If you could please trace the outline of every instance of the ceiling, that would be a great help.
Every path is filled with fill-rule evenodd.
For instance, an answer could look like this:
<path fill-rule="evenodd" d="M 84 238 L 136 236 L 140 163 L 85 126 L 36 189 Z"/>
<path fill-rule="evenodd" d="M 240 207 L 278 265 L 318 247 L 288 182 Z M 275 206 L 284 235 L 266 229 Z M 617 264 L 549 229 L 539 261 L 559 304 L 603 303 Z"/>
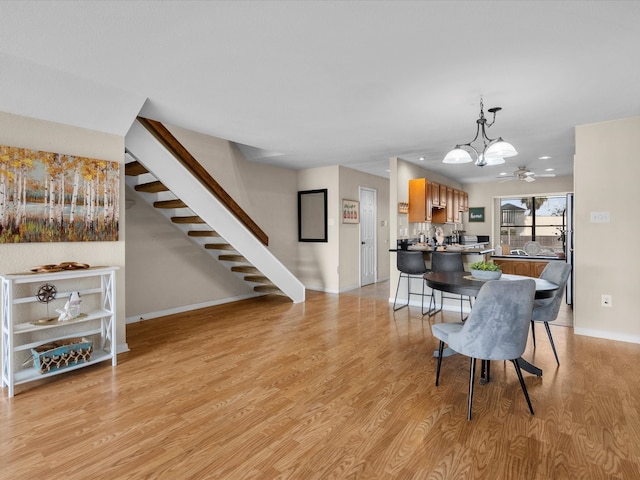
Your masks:
<path fill-rule="evenodd" d="M 125 135 L 136 114 L 237 142 L 251 160 L 297 169 L 340 164 L 385 177 L 390 157 L 400 157 L 463 183 L 494 181 L 500 172 L 512 172 L 521 164 L 540 174 L 552 167 L 557 175 L 573 174 L 574 126 L 640 115 L 640 1 L 496 1 L 394 1 L 244 1 L 240 2 L 138 1 L 46 2 L 2 1 L 0 9 L 0 110 L 116 134 Z M 474 137 L 481 95 L 486 107 L 502 106 L 495 124 L 488 131 L 490 137 L 502 136 L 520 152 L 503 166 L 445 165 L 440 161 L 449 149 Z"/>

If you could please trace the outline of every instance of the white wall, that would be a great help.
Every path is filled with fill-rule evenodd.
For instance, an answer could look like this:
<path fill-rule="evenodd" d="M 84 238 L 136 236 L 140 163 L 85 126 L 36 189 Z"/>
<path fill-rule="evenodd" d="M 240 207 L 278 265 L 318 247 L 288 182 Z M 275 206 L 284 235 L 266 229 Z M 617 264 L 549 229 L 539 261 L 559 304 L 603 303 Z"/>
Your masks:
<path fill-rule="evenodd" d="M 127 351 L 125 321 L 125 218 L 124 202 L 121 201 L 119 240 L 114 242 L 68 242 L 0 244 L 0 272 L 5 274 L 28 271 L 31 267 L 43 264 L 55 264 L 65 261 L 73 261 L 96 266 L 101 265 L 108 265 L 120 267 L 116 274 L 117 290 L 116 306 L 118 351 Z M 62 153 L 123 163 L 124 159 L 124 137 L 84 129 L 0 112 L 0 143 L 6 145 Z M 124 200 L 124 173 L 121 167 L 120 198 Z"/>
<path fill-rule="evenodd" d="M 298 264 L 297 268 L 298 278 L 308 289 L 338 293 L 340 288 L 340 281 L 338 272 L 340 255 L 340 225 L 339 178 L 339 166 L 329 166 L 298 171 L 298 191 L 321 189 L 328 189 L 328 242 L 298 242 L 297 255 Z M 296 241 L 297 239 L 297 225 L 296 227 Z"/>
<path fill-rule="evenodd" d="M 165 125 L 171 132 L 226 191 L 269 237 L 268 249 L 291 271 L 295 273 L 295 259 L 291 254 L 297 246 L 297 171 L 265 164 L 248 161 L 240 151 L 232 142 L 170 125 Z"/>
<path fill-rule="evenodd" d="M 126 298 L 126 313 L 128 321 L 135 321 L 153 318 L 171 313 L 230 301 L 248 296 L 253 293 L 252 289 L 236 275 L 230 272 L 228 268 L 217 261 L 203 248 L 198 246 L 151 206 L 137 198 L 138 194 L 126 187 L 126 193 L 129 200 L 134 200 L 135 204 L 127 210 L 126 276 L 129 293 Z"/>
<path fill-rule="evenodd" d="M 574 326 L 575 333 L 640 343 L 640 323 L 638 319 L 638 305 L 640 257 L 634 253 L 635 242 L 640 236 L 640 223 L 638 219 L 637 195 L 640 176 L 640 116 L 626 119 L 580 126 L 576 127 L 576 151 L 574 163 L 575 193 L 575 289 Z M 610 223 L 591 223 L 590 212 L 609 212 L 611 219 Z M 613 298 L 612 307 L 600 307 L 601 294 L 611 294 Z"/>
<path fill-rule="evenodd" d="M 376 208 L 377 212 L 376 226 L 377 248 L 376 254 L 377 272 L 377 281 L 389 279 L 389 264 L 388 259 L 389 251 L 389 180 L 378 176 L 368 174 L 345 167 L 339 167 L 339 201 L 346 199 L 359 200 L 359 187 L 366 187 L 376 190 Z M 337 218 L 340 223 L 339 284 L 340 292 L 360 287 L 360 232 L 358 224 L 342 224 L 340 211 Z"/>

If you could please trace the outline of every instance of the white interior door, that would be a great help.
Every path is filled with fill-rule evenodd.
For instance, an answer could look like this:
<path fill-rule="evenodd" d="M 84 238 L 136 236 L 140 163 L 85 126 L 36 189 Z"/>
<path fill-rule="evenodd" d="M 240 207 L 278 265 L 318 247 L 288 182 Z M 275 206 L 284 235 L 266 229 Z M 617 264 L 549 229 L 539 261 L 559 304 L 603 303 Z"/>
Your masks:
<path fill-rule="evenodd" d="M 360 192 L 359 196 L 360 204 L 360 239 L 361 243 L 360 254 L 360 286 L 376 283 L 376 204 L 377 194 L 376 190 L 363 187 L 360 187 Z"/>

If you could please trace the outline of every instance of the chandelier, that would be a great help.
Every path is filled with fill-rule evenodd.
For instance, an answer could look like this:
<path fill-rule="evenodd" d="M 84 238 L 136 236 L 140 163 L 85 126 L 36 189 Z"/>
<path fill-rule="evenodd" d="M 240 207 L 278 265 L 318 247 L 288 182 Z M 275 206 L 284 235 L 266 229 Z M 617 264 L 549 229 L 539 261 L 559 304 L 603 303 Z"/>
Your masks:
<path fill-rule="evenodd" d="M 489 138 L 486 133 L 486 129 L 492 126 L 495 122 L 496 113 L 502 109 L 501 107 L 493 107 L 488 109 L 488 112 L 493 114 L 493 120 L 489 123 L 485 117 L 483 109 L 483 101 L 481 96 L 480 103 L 480 115 L 476 122 L 477 126 L 476 135 L 470 142 L 456 145 L 454 149 L 447 153 L 442 163 L 457 164 L 468 163 L 474 161 L 469 152 L 465 148 L 469 149 L 475 153 L 475 165 L 482 167 L 486 165 L 496 165 L 504 163 L 506 158 L 517 155 L 517 151 L 510 143 L 506 142 L 500 137 L 493 139 Z M 483 145 L 481 149 L 477 148 L 472 145 L 477 140 L 481 140 Z"/>

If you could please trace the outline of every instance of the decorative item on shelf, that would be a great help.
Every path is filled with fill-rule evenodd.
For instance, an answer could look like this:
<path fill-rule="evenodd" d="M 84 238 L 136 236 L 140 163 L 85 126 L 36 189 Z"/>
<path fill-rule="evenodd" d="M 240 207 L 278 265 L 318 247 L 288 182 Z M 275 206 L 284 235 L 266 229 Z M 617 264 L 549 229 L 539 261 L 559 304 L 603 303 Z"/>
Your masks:
<path fill-rule="evenodd" d="M 37 266 L 30 269 L 31 272 L 36 273 L 52 273 L 62 271 L 82 269 L 87 269 L 91 267 L 88 264 L 75 262 L 63 262 L 58 264 L 50 264 Z"/>
<path fill-rule="evenodd" d="M 525 243 L 523 249 L 527 255 L 534 256 L 540 254 L 541 250 L 541 246 L 538 242 L 534 241 L 530 241 Z"/>
<path fill-rule="evenodd" d="M 36 294 L 36 297 L 39 302 L 46 304 L 47 311 L 47 315 L 44 321 L 50 321 L 49 312 L 49 308 L 48 304 L 56 298 L 57 293 L 57 289 L 54 284 L 45 283 L 40 286 Z"/>
<path fill-rule="evenodd" d="M 56 312 L 60 314 L 57 321 L 65 321 L 70 320 L 76 318 L 80 315 L 80 309 L 81 301 L 80 296 L 78 291 L 72 292 L 63 309 L 56 309 Z"/>
<path fill-rule="evenodd" d="M 409 209 L 409 205 L 408 202 L 399 202 L 398 205 L 398 213 L 405 214 L 407 214 Z"/>
<path fill-rule="evenodd" d="M 436 227 L 435 228 L 435 234 L 437 250 L 439 251 L 443 251 L 445 250 L 444 243 L 444 231 L 442 227 L 438 226 Z"/>
<path fill-rule="evenodd" d="M 458 164 L 467 163 L 474 161 L 468 151 L 461 147 L 465 147 L 475 153 L 475 165 L 482 167 L 486 165 L 497 165 L 505 162 L 504 158 L 515 156 L 517 152 L 513 146 L 505 141 L 500 137 L 493 139 L 489 138 L 486 133 L 486 128 L 490 127 L 495 123 L 496 113 L 502 109 L 501 107 L 493 107 L 488 109 L 488 113 L 493 113 L 493 119 L 489 124 L 484 116 L 483 105 L 483 100 L 481 96 L 480 101 L 480 114 L 478 120 L 476 120 L 477 128 L 475 137 L 470 142 L 456 145 L 454 149 L 447 153 L 442 163 Z M 482 141 L 482 148 L 477 148 L 472 145 L 477 139 Z"/>
<path fill-rule="evenodd" d="M 470 264 L 470 271 L 473 277 L 477 279 L 484 280 L 498 280 L 502 276 L 502 272 L 499 265 L 493 262 L 489 261 L 481 261 Z"/>
<path fill-rule="evenodd" d="M 355 224 L 359 223 L 359 201 L 343 199 L 342 202 L 342 223 L 348 223 Z"/>
<path fill-rule="evenodd" d="M 63 340 L 59 340 L 47 343 L 31 349 L 35 369 L 41 373 L 49 373 L 60 369 L 89 361 L 92 351 L 92 341 L 84 337 L 82 338 L 72 338 Z"/>

